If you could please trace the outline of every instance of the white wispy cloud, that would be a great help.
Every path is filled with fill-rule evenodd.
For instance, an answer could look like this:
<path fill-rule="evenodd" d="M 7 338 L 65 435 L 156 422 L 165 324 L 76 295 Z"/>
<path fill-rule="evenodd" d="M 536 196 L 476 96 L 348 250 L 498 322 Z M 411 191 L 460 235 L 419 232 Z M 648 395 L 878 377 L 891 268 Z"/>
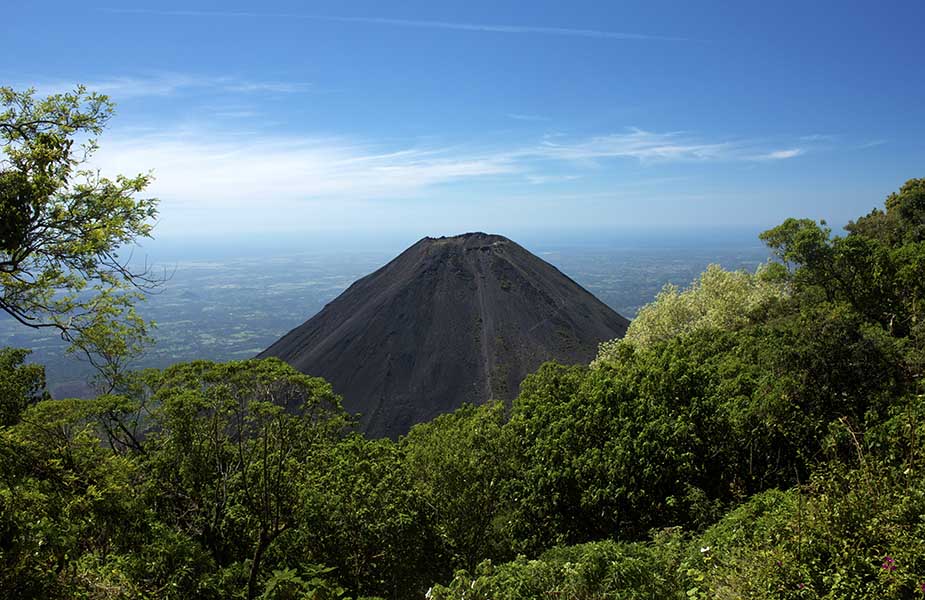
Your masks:
<path fill-rule="evenodd" d="M 244 11 L 163 10 L 159 9 L 104 9 L 108 12 L 130 14 L 188 17 L 261 18 L 300 19 L 393 26 L 509 34 L 532 34 L 562 36 L 572 36 L 603 39 L 653 41 L 689 41 L 689 38 L 637 33 L 620 32 L 580 28 L 550 27 L 513 24 L 488 24 L 374 17 L 356 17 L 336 16 L 294 13 Z"/>
<path fill-rule="evenodd" d="M 233 94 L 256 94 L 265 93 L 284 94 L 306 92 L 311 88 L 308 83 L 247 80 L 228 76 L 199 76 L 177 73 L 161 73 L 152 75 L 106 77 L 91 81 L 49 80 L 31 84 L 39 96 L 73 91 L 78 83 L 82 83 L 88 90 L 109 95 L 117 99 L 157 96 L 167 96 L 190 91 L 197 91 L 221 92 Z"/>
<path fill-rule="evenodd" d="M 618 32 L 578 28 L 548 27 L 517 25 L 479 24 L 441 21 L 399 19 L 386 18 L 352 17 L 306 16 L 312 18 L 336 21 L 411 27 L 514 34 L 534 34 L 583 37 L 624 40 L 683 41 L 687 41 L 685 38 L 635 33 Z"/>
<path fill-rule="evenodd" d="M 799 138 L 801 141 L 814 142 L 818 142 L 833 141 L 837 136 L 832 134 L 816 133 L 814 134 L 804 135 Z"/>
<path fill-rule="evenodd" d="M 547 117 L 533 114 L 517 113 L 508 113 L 506 116 L 511 119 L 522 121 L 541 122 L 547 122 L 551 120 Z"/>
<path fill-rule="evenodd" d="M 221 109 L 212 113 L 213 117 L 221 119 L 251 119 L 259 117 L 262 114 L 257 111 L 249 109 Z"/>
<path fill-rule="evenodd" d="M 387 152 L 372 145 L 335 138 L 287 137 L 261 137 L 192 130 L 175 130 L 158 133 L 107 136 L 92 163 L 105 174 L 135 172 L 151 168 L 156 178 L 150 192 L 170 202 L 219 205 L 259 202 L 284 202 L 314 199 L 406 197 L 430 187 L 463 179 L 501 175 L 516 172 L 520 167 L 503 155 L 467 153 L 437 148 L 413 148 Z"/>
<path fill-rule="evenodd" d="M 561 160 L 586 160 L 608 158 L 632 158 L 644 161 L 666 161 L 718 159 L 732 151 L 731 144 L 724 142 L 706 142 L 696 140 L 678 133 L 658 133 L 632 128 L 629 132 L 595 136 L 582 141 L 566 142 L 546 140 L 538 148 L 526 151 L 543 157 Z"/>
<path fill-rule="evenodd" d="M 556 183 L 562 183 L 579 179 L 583 176 L 579 175 L 554 175 L 532 174 L 526 174 L 526 180 L 533 185 L 544 185 Z"/>
<path fill-rule="evenodd" d="M 759 157 L 770 160 L 779 160 L 792 158 L 800 155 L 804 153 L 803 148 L 792 148 L 790 149 L 776 150 Z"/>
<path fill-rule="evenodd" d="M 709 141 L 684 132 L 652 132 L 637 128 L 629 128 L 626 132 L 595 136 L 586 139 L 562 141 L 559 137 L 547 139 L 539 146 L 518 151 L 522 155 L 548 159 L 583 162 L 614 158 L 630 158 L 645 162 L 718 161 L 755 161 L 791 158 L 804 152 L 801 148 L 776 149 L 767 147 L 767 143 L 760 140 L 731 140 Z"/>
<path fill-rule="evenodd" d="M 141 131 L 107 134 L 93 163 L 106 174 L 133 173 L 151 168 L 156 176 L 151 192 L 171 202 L 222 205 L 261 202 L 289 202 L 314 199 L 362 198 L 367 199 L 410 197 L 444 184 L 490 178 L 509 177 L 534 185 L 569 182 L 586 176 L 589 163 L 618 159 L 636 160 L 644 163 L 694 161 L 764 161 L 798 157 L 800 148 L 759 150 L 757 142 L 705 142 L 677 133 L 655 133 L 633 128 L 626 133 L 571 140 L 544 141 L 507 147 L 476 148 L 461 146 L 413 146 L 397 149 L 341 138 L 301 136 L 269 136 L 198 128 L 174 130 Z"/>
<path fill-rule="evenodd" d="M 831 149 L 837 149 L 835 148 L 861 150 L 876 147 L 888 143 L 887 139 L 874 139 L 864 142 L 858 142 L 847 139 L 844 135 L 830 134 L 813 134 L 801 136 L 798 141 L 805 142 L 811 142 L 817 147 L 825 147 Z"/>
<path fill-rule="evenodd" d="M 216 82 L 216 86 L 228 92 L 257 93 L 265 92 L 272 93 L 281 93 L 285 94 L 305 92 L 309 90 L 311 86 L 305 83 L 281 82 L 251 81 L 225 81 L 223 82 Z"/>

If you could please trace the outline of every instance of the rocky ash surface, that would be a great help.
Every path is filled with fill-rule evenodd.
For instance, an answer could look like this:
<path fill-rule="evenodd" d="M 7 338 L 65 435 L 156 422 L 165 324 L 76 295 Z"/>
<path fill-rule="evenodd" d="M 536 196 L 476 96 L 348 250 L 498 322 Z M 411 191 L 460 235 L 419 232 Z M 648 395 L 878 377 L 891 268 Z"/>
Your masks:
<path fill-rule="evenodd" d="M 327 379 L 344 399 L 344 406 L 350 413 L 361 413 L 360 428 L 372 437 L 396 437 L 407 432 L 411 426 L 460 407 L 465 402 L 479 404 L 492 399 L 512 400 L 523 378 L 548 359 L 568 364 L 589 362 L 595 356 L 599 342 L 624 336 L 629 322 L 557 269 L 505 237 L 471 232 L 461 236 L 421 239 L 383 267 L 357 281 L 310 320 L 289 332 L 258 356 L 278 356 L 302 372 Z"/>

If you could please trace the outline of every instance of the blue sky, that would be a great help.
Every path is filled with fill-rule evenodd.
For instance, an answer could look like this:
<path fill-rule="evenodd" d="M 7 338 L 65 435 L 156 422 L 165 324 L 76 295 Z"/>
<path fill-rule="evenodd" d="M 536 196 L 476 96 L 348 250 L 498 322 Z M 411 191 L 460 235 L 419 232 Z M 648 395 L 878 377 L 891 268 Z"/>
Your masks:
<path fill-rule="evenodd" d="M 502 2 L 195 2 L 19 3 L 4 10 L 0 83 L 51 93 L 80 82 L 110 95 L 119 106 L 94 163 L 107 174 L 155 171 L 152 193 L 163 201 L 157 232 L 162 236 L 400 232 L 413 236 L 449 234 L 470 230 L 505 232 L 527 229 L 557 231 L 772 225 L 789 216 L 824 218 L 839 225 L 868 211 L 908 178 L 925 176 L 925 37 L 921 33 L 925 4 L 918 2 Z"/>

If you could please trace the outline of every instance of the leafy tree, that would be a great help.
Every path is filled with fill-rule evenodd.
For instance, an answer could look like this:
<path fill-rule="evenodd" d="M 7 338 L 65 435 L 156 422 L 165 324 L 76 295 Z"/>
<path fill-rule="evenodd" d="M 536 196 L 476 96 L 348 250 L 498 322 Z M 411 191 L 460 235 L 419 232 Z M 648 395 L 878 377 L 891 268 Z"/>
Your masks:
<path fill-rule="evenodd" d="M 848 236 L 834 236 L 825 223 L 804 219 L 788 219 L 779 226 L 761 234 L 761 238 L 791 270 L 789 278 L 795 291 L 801 295 L 804 303 L 817 303 L 821 301 L 846 304 L 872 323 L 878 324 L 892 336 L 911 339 L 920 350 L 925 346 L 925 332 L 922 328 L 925 317 L 925 227 L 925 180 L 909 180 L 899 192 L 888 197 L 886 212 L 876 210 L 848 226 Z"/>
<path fill-rule="evenodd" d="M 512 501 L 519 501 L 521 508 L 515 512 L 528 551 L 535 552 L 556 543 L 575 543 L 604 538 L 638 539 L 652 528 L 673 525 L 697 525 L 712 520 L 717 509 L 730 500 L 735 469 L 734 448 L 726 441 L 732 437 L 731 424 L 720 400 L 711 393 L 717 383 L 715 360 L 730 348 L 729 336 L 700 333 L 627 356 L 617 367 L 582 371 L 545 367 L 524 384 L 525 392 L 516 400 L 510 424 L 523 449 L 518 479 L 511 484 Z"/>
<path fill-rule="evenodd" d="M 44 369 L 41 365 L 33 364 L 23 364 L 30 351 L 22 349 L 2 348 L 0 352 L 0 426 L 8 426 L 17 423 L 21 414 L 28 406 L 46 398 Z"/>
<path fill-rule="evenodd" d="M 144 272 L 134 271 L 118 250 L 151 233 L 151 220 L 156 216 L 156 200 L 135 198 L 150 183 L 150 175 L 109 179 L 86 167 L 86 162 L 98 147 L 93 136 L 100 134 L 114 111 L 108 97 L 88 92 L 80 86 L 74 92 L 35 99 L 33 89 L 22 92 L 0 86 L 0 143 L 3 153 L 0 159 L 0 308 L 18 322 L 30 328 L 57 330 L 74 351 L 83 352 L 113 387 L 126 359 L 136 354 L 147 340 L 147 325 L 132 308 L 143 290 L 157 281 Z"/>
<path fill-rule="evenodd" d="M 246 598 L 255 598 L 266 552 L 283 533 L 299 524 L 296 510 L 307 463 L 324 451 L 342 432 L 347 422 L 338 398 L 325 381 L 303 375 L 277 359 L 229 362 L 222 364 L 200 361 L 170 367 L 154 385 L 154 399 L 160 404 L 149 440 L 145 443 L 146 463 L 152 474 L 151 503 L 166 522 L 201 541 L 220 567 L 229 567 L 241 576 L 233 580 L 247 588 Z"/>
<path fill-rule="evenodd" d="M 315 454 L 301 488 L 300 500 L 295 509 L 299 513 L 302 526 L 280 542 L 274 555 L 278 561 L 298 565 L 321 563 L 335 568 L 330 575 L 352 593 L 398 599 L 420 598 L 433 581 L 450 573 L 436 533 L 434 510 L 416 487 L 412 475 L 397 444 L 387 439 L 368 440 L 356 433 L 328 448 L 327 452 Z"/>
<path fill-rule="evenodd" d="M 536 554 L 554 545 L 603 537 L 613 533 L 613 517 L 600 518 L 599 512 L 590 519 L 583 498 L 592 477 L 596 480 L 602 475 L 579 474 L 585 465 L 579 464 L 586 449 L 600 447 L 613 421 L 604 414 L 595 415 L 601 408 L 579 398 L 579 391 L 586 377 L 586 367 L 569 367 L 548 363 L 522 381 L 520 394 L 513 404 L 511 419 L 505 428 L 511 439 L 516 477 L 504 482 L 505 501 L 511 513 L 509 518 L 514 550 L 519 553 Z"/>
<path fill-rule="evenodd" d="M 712 263 L 689 288 L 682 290 L 671 284 L 666 285 L 653 302 L 643 307 L 631 324 L 623 340 L 641 347 L 646 347 L 698 329 L 713 328 L 729 331 L 734 331 L 752 324 L 763 322 L 783 311 L 788 297 L 787 288 L 780 282 L 781 274 L 774 264 L 762 266 L 753 274 L 742 271 L 727 271 Z M 617 356 L 619 339 L 602 344 L 595 365 Z"/>
<path fill-rule="evenodd" d="M 897 247 L 905 244 L 925 241 L 925 179 L 911 179 L 904 183 L 898 192 L 891 193 L 885 201 L 885 210 L 875 209 L 867 215 L 849 224 L 846 228 L 851 234 L 880 241 L 891 247 Z"/>
<path fill-rule="evenodd" d="M 685 600 L 688 579 L 680 569 L 686 545 L 677 531 L 666 531 L 658 534 L 652 543 L 626 543 L 607 541 L 555 548 L 532 560 L 523 556 L 502 565 L 486 559 L 476 569 L 459 571 L 448 585 L 435 585 L 432 595 L 433 600 L 532 600 L 539 598 L 599 599 L 616 598 L 629 600 L 662 599 Z"/>
<path fill-rule="evenodd" d="M 132 597 L 135 586 L 130 582 L 112 580 L 98 563 L 112 564 L 118 557 L 130 555 L 143 534 L 146 512 L 135 489 L 140 474 L 135 463 L 106 449 L 95 432 L 90 402 L 82 400 L 46 400 L 29 407 L 15 426 L 0 429 L 0 588 L 5 598 L 45 598 L 94 597 L 117 590 L 120 596 Z"/>
<path fill-rule="evenodd" d="M 308 598 L 315 600 L 334 600 L 342 598 L 345 590 L 328 579 L 334 568 L 311 565 L 303 568 L 303 573 L 299 573 L 296 569 L 286 569 L 274 570 L 271 577 L 267 581 L 259 600 L 301 600 Z"/>
<path fill-rule="evenodd" d="M 837 460 L 821 466 L 806 482 L 787 491 L 773 490 L 757 495 L 724 517 L 689 548 L 684 567 L 697 586 L 689 588 L 689 597 L 703 599 L 722 597 L 791 599 L 804 598 L 921 598 L 925 582 L 925 531 L 921 516 L 925 510 L 925 481 L 920 474 L 909 474 L 907 463 L 893 465 L 868 454 L 870 448 L 863 444 L 857 448 L 866 463 L 852 467 Z"/>
<path fill-rule="evenodd" d="M 825 306 L 736 331 L 706 328 L 643 348 L 622 344 L 619 357 L 593 370 L 546 365 L 525 380 L 506 429 L 515 450 L 514 477 L 505 483 L 517 550 L 532 555 L 553 545 L 607 538 L 640 539 L 652 528 L 675 526 L 702 528 L 717 520 L 724 509 L 757 492 L 776 486 L 789 486 L 804 478 L 820 455 L 829 424 L 844 419 L 861 431 L 884 417 L 892 399 L 908 390 L 902 367 L 901 346 L 877 328 L 868 328 L 853 311 Z"/>
<path fill-rule="evenodd" d="M 468 405 L 449 414 L 439 416 L 430 422 L 415 426 L 401 442 L 413 483 L 436 512 L 436 525 L 454 567 L 472 570 L 484 558 L 509 558 L 511 553 L 507 530 L 503 491 L 504 483 L 514 477 L 509 440 L 504 428 L 507 418 L 504 403 L 496 402 L 476 407 Z"/>

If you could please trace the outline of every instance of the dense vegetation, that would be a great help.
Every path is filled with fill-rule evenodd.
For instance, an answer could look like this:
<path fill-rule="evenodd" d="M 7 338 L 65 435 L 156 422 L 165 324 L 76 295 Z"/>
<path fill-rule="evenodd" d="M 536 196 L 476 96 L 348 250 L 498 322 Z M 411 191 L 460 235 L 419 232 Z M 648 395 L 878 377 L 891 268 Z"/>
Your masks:
<path fill-rule="evenodd" d="M 687 290 L 668 289 L 640 314 L 625 340 L 607 343 L 592 366 L 545 365 L 526 379 L 513 405 L 469 406 L 417 427 L 397 442 L 359 437 L 327 382 L 298 373 L 280 361 L 196 362 L 109 378 L 106 393 L 92 400 L 50 400 L 44 392 L 43 372 L 20 349 L 0 351 L 0 595 L 7 598 L 325 598 L 353 597 L 473 599 L 484 598 L 912 598 L 925 596 L 925 478 L 921 477 L 925 425 L 925 180 L 910 180 L 879 209 L 849 225 L 845 236 L 834 236 L 824 223 L 791 219 L 761 236 L 779 259 L 753 275 L 711 268 Z"/>

